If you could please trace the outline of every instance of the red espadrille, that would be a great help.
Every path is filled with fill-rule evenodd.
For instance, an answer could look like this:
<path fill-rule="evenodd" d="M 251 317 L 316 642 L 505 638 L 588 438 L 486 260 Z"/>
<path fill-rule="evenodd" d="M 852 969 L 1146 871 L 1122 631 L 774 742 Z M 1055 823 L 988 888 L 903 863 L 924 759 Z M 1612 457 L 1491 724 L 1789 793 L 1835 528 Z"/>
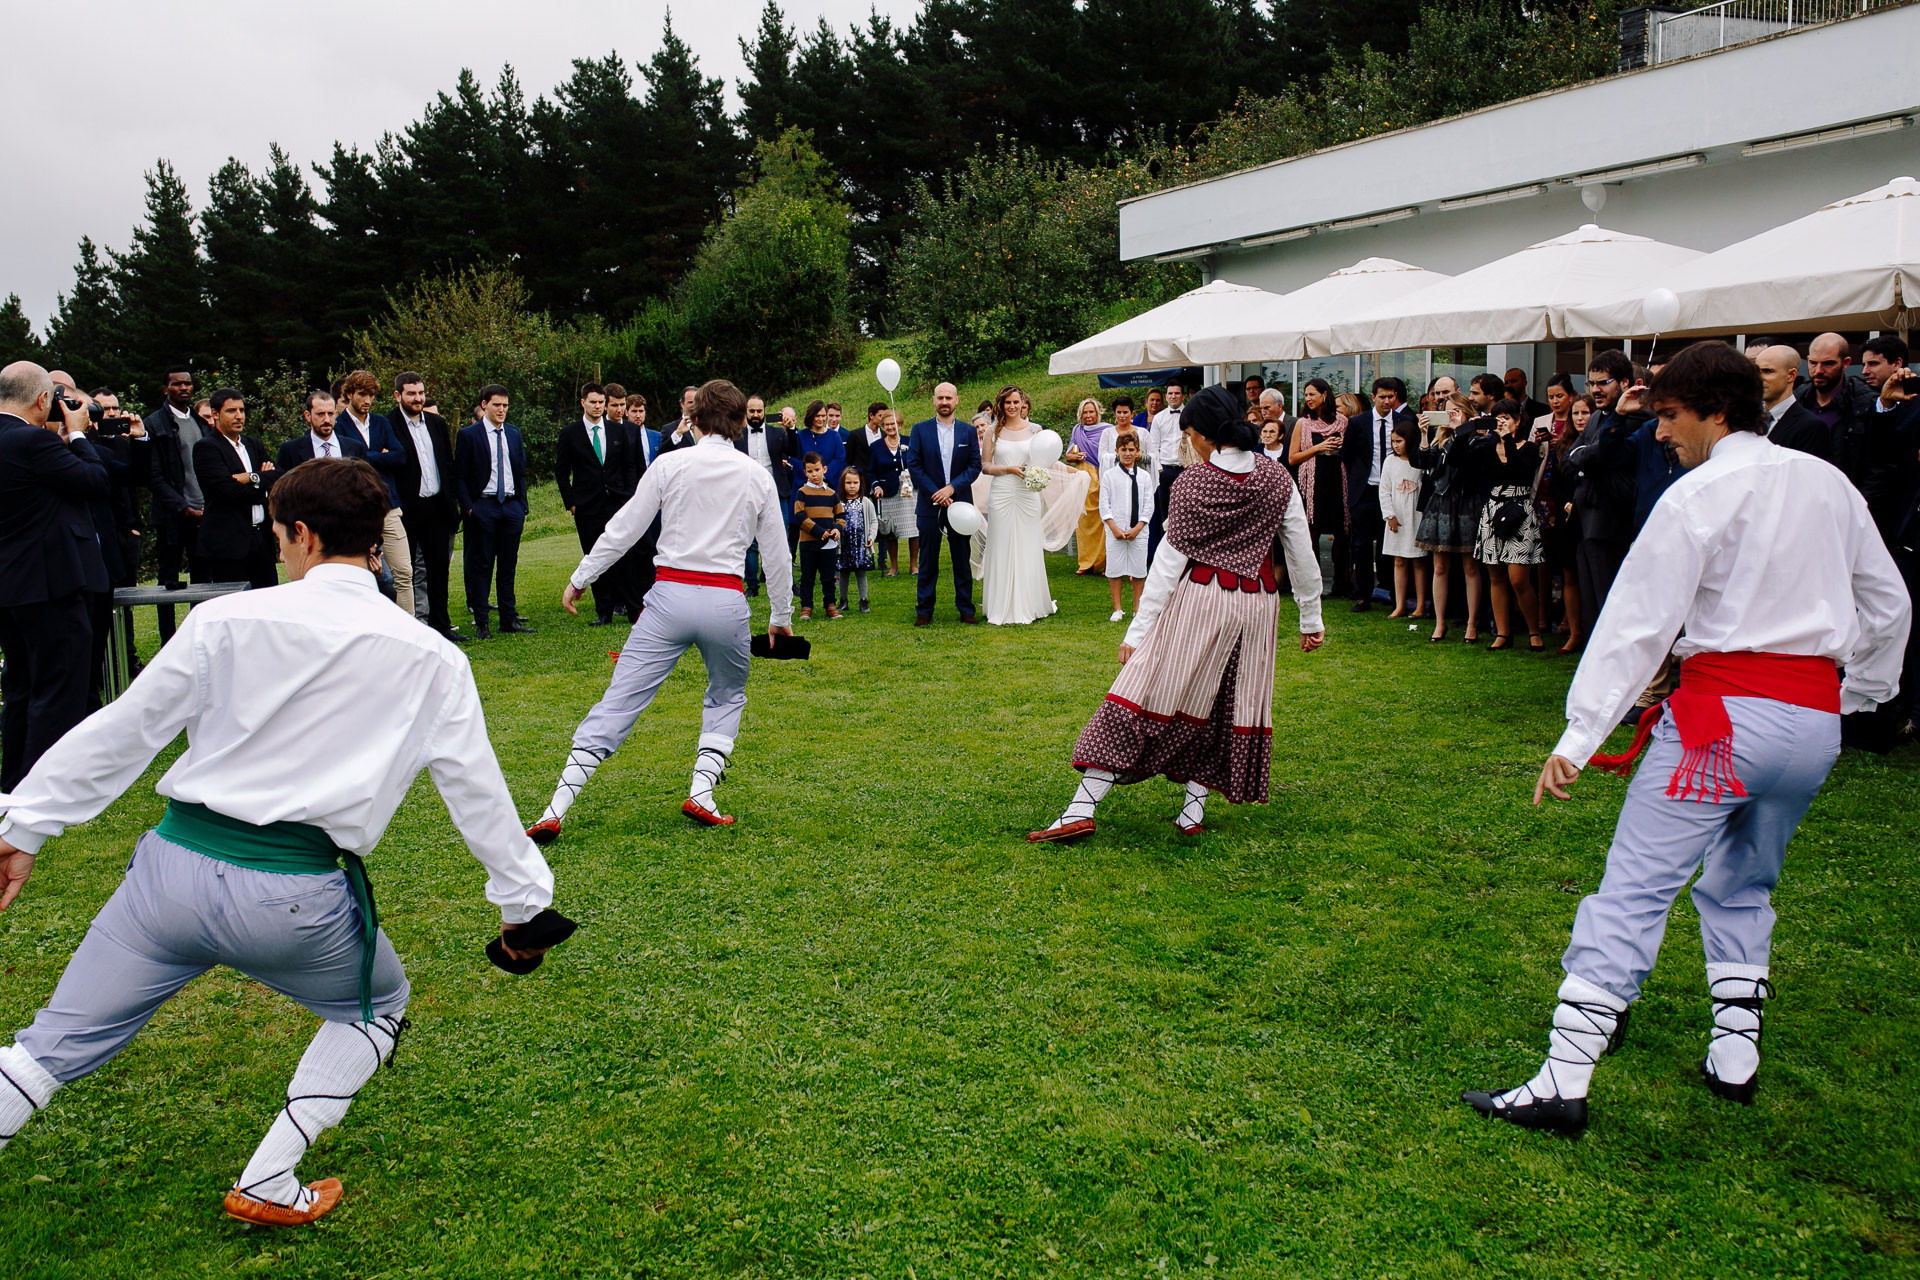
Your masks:
<path fill-rule="evenodd" d="M 229 1190 L 223 1201 L 223 1210 L 231 1218 L 256 1225 L 282 1227 L 305 1225 L 315 1221 L 336 1207 L 343 1195 L 343 1186 L 337 1178 L 327 1178 L 308 1184 L 306 1188 L 314 1193 L 315 1199 L 305 1209 L 297 1209 L 257 1199 L 244 1193 L 237 1187 Z"/>
<path fill-rule="evenodd" d="M 700 805 L 690 797 L 681 806 L 681 812 L 699 824 L 710 826 L 734 825 L 735 817 L 717 813 Z"/>

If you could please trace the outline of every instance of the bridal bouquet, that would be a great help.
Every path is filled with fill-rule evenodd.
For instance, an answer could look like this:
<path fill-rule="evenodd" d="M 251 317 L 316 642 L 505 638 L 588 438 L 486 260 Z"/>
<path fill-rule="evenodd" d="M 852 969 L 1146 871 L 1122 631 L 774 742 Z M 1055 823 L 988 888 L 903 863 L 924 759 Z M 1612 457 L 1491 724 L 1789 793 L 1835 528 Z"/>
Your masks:
<path fill-rule="evenodd" d="M 1023 479 L 1025 487 L 1028 491 L 1035 492 L 1043 491 L 1050 485 L 1052 478 L 1048 469 L 1035 465 L 1028 465 L 1023 472 Z"/>

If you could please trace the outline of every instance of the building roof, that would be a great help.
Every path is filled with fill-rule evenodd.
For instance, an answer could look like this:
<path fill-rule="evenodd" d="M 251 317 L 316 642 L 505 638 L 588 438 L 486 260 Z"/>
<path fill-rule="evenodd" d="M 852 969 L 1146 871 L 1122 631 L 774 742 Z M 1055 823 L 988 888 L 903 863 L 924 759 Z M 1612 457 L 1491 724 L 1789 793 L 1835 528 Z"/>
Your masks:
<path fill-rule="evenodd" d="M 1192 256 L 1535 195 L 1555 186 L 1610 185 L 1681 168 L 1735 164 L 1748 154 L 1769 154 L 1839 129 L 1866 132 L 1907 127 L 1920 104 L 1920 79 L 1913 62 L 1920 45 L 1920 4 L 1906 4 L 1576 85 L 1129 199 L 1120 204 L 1120 258 Z M 1920 150 L 1919 133 L 1892 142 L 1888 163 Z"/>

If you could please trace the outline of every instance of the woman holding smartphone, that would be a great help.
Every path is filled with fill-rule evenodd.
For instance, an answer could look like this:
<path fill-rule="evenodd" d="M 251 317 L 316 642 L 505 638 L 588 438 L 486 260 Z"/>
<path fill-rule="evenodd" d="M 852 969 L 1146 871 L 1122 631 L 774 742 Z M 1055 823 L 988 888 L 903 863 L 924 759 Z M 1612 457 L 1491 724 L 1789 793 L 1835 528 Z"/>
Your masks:
<path fill-rule="evenodd" d="M 1429 640 L 1436 642 L 1446 639 L 1451 577 L 1456 561 L 1467 566 L 1468 620 L 1465 638 L 1469 643 L 1478 638 L 1473 625 L 1479 608 L 1479 578 L 1470 558 L 1477 540 L 1480 507 L 1467 448 L 1472 441 L 1457 434 L 1471 416 L 1471 403 L 1456 390 L 1449 395 L 1430 395 L 1425 402 L 1431 406 L 1420 416 L 1427 443 L 1411 460 L 1428 474 L 1415 546 L 1432 553 L 1432 599 L 1436 626 Z"/>
<path fill-rule="evenodd" d="M 1290 459 L 1295 468 L 1316 558 L 1322 536 L 1332 535 L 1334 573 L 1330 595 L 1341 597 L 1352 593 L 1348 578 L 1350 525 L 1346 473 L 1341 454 L 1347 418 L 1337 410 L 1333 390 L 1325 380 L 1316 378 L 1306 382 L 1302 395 L 1302 411 L 1296 423 Z"/>
<path fill-rule="evenodd" d="M 1489 649 L 1500 650 L 1513 648 L 1512 615 L 1515 600 L 1529 630 L 1531 651 L 1543 652 L 1537 596 L 1532 582 L 1533 568 L 1544 560 L 1540 525 L 1532 504 L 1533 482 L 1540 460 L 1540 444 L 1522 427 L 1525 405 L 1512 399 L 1499 401 L 1494 407 L 1495 428 L 1492 436 L 1476 442 L 1478 448 L 1493 453 L 1486 472 L 1493 485 L 1481 511 L 1476 557 L 1490 569 L 1497 637 Z"/>

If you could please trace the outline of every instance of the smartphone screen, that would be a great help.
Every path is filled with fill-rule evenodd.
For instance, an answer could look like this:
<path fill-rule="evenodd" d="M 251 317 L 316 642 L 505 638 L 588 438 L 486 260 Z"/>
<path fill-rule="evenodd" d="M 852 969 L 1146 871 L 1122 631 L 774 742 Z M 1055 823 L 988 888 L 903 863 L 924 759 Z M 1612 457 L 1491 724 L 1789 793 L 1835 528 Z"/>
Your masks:
<path fill-rule="evenodd" d="M 1447 411 L 1440 410 L 1438 411 L 1424 411 L 1419 415 L 1422 425 L 1431 428 L 1438 428 L 1446 426 L 1451 418 Z"/>

